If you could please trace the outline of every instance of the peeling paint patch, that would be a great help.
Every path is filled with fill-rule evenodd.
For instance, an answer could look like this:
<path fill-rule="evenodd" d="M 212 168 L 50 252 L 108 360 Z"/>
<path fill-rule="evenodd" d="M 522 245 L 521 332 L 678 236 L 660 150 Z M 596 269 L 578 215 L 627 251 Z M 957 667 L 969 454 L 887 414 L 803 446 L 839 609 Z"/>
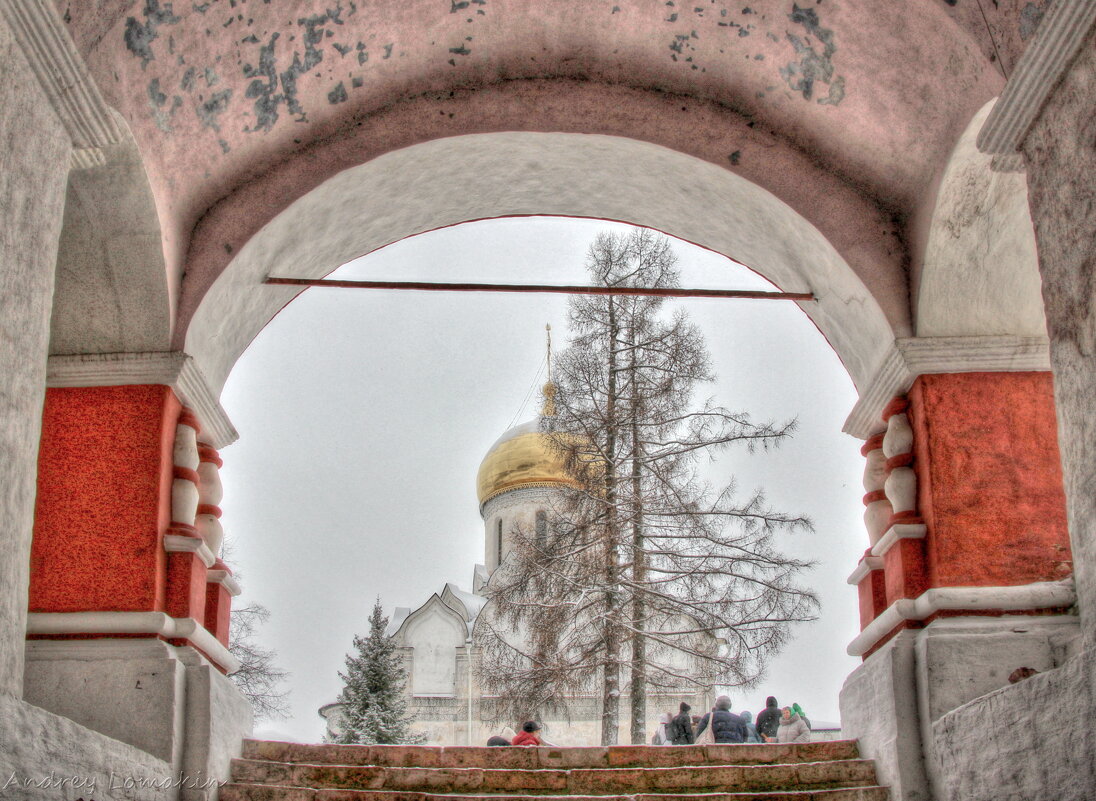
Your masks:
<path fill-rule="evenodd" d="M 452 54 L 464 56 L 470 55 L 471 51 L 466 47 L 462 44 L 459 48 L 449 48 L 448 52 Z"/>
<path fill-rule="evenodd" d="M 793 10 L 789 17 L 792 22 L 803 26 L 808 36 L 802 37 L 786 31 L 786 38 L 792 45 L 799 59 L 788 64 L 780 69 L 780 74 L 793 91 L 800 92 L 805 100 L 812 100 L 816 83 L 828 85 L 828 94 L 816 101 L 821 105 L 838 105 L 844 97 L 845 92 L 843 76 L 835 76 L 832 58 L 837 50 L 832 30 L 821 26 L 817 12 L 814 8 L 801 8 L 793 2 Z M 812 37 L 823 45 L 823 52 L 819 55 L 811 41 Z"/>
<path fill-rule="evenodd" d="M 278 119 L 278 106 L 284 101 L 284 97 L 277 93 L 278 81 L 274 52 L 279 33 L 274 31 L 268 43 L 261 46 L 257 68 L 247 63 L 243 68 L 244 76 L 252 79 L 245 93 L 246 97 L 255 99 L 254 107 L 256 118 L 255 126 L 247 130 L 260 130 L 269 131 Z"/>
<path fill-rule="evenodd" d="M 220 131 L 218 116 L 226 110 L 232 94 L 232 89 L 226 89 L 212 95 L 209 99 L 199 103 L 195 110 L 198 117 L 204 126 L 218 132 Z"/>
<path fill-rule="evenodd" d="M 155 58 L 152 48 L 152 43 L 158 36 L 157 30 L 161 25 L 176 24 L 180 18 L 174 15 L 172 3 L 166 3 L 161 6 L 160 0 L 146 0 L 142 14 L 145 21 L 140 23 L 135 17 L 128 17 L 124 28 L 123 39 L 128 50 L 142 59 L 142 67 Z"/>
<path fill-rule="evenodd" d="M 331 105 L 342 103 L 347 101 L 348 95 L 343 82 L 340 81 L 328 95 L 327 94 L 328 101 Z"/>
<path fill-rule="evenodd" d="M 1022 41 L 1026 41 L 1035 34 L 1044 16 L 1048 4 L 1045 0 L 1040 5 L 1029 1 L 1021 11 L 1019 17 L 1019 33 Z"/>
<path fill-rule="evenodd" d="M 161 90 L 159 79 L 153 79 L 148 86 L 149 103 L 153 114 L 153 119 L 158 129 L 164 132 L 172 132 L 171 118 L 183 103 L 182 97 L 173 94 L 170 107 L 165 108 L 168 99 L 166 94 Z"/>
<path fill-rule="evenodd" d="M 243 69 L 244 77 L 252 79 L 244 95 L 255 100 L 255 124 L 243 129 L 248 132 L 269 131 L 279 118 L 279 107 L 284 104 L 289 114 L 296 115 L 297 121 L 307 121 L 307 114 L 298 99 L 298 80 L 323 62 L 323 50 L 319 45 L 332 33 L 327 24 L 342 25 L 344 8 L 340 4 L 333 8 L 328 8 L 324 13 L 298 18 L 295 23 L 301 28 L 300 39 L 303 45 L 303 52 L 294 51 L 289 66 L 279 71 L 276 55 L 276 44 L 280 34 L 274 31 L 267 43 L 260 46 L 258 65 L 244 64 Z M 369 58 L 364 43 L 357 42 L 358 60 L 361 65 Z M 289 36 L 288 41 L 293 42 L 296 36 Z"/>
<path fill-rule="evenodd" d="M 150 102 L 154 108 L 159 108 L 165 105 L 167 101 L 167 96 L 160 89 L 160 83 L 158 78 L 151 80 L 148 86 L 148 91 Z"/>

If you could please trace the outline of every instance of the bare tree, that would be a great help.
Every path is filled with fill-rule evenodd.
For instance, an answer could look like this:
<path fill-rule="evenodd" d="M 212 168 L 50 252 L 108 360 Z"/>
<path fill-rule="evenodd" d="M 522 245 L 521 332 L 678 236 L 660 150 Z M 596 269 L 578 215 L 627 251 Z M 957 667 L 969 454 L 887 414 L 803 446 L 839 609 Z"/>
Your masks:
<path fill-rule="evenodd" d="M 276 651 L 256 644 L 257 629 L 269 619 L 270 613 L 267 607 L 254 603 L 231 611 L 231 635 L 229 645 L 229 652 L 240 661 L 242 667 L 230 676 L 242 694 L 250 700 L 256 720 L 284 719 L 289 716 L 288 690 L 282 688 L 282 683 L 290 674 L 275 665 Z"/>
<path fill-rule="evenodd" d="M 778 554 L 773 539 L 776 532 L 811 528 L 808 519 L 770 510 L 760 491 L 743 502 L 736 500 L 733 481 L 717 492 L 700 479 L 698 457 L 733 444 L 769 448 L 791 433 L 795 422 L 756 424 L 747 415 L 695 399 L 698 386 L 714 379 L 702 335 L 683 312 L 663 313 L 663 298 L 609 295 L 573 297 L 570 307 L 571 343 L 557 362 L 555 414 L 544 417 L 544 432 L 563 456 L 577 488 L 560 492 L 552 512 L 551 537 L 515 529 L 505 571 L 490 585 L 495 624 L 484 627 L 484 681 L 489 690 L 534 708 L 565 710 L 567 696 L 600 686 L 603 744 L 615 744 L 620 717 L 621 675 L 628 671 L 632 743 L 643 743 L 647 688 L 745 686 L 760 679 L 766 659 L 785 642 L 792 622 L 813 619 L 818 603 L 810 591 L 795 584 L 795 576 L 810 564 Z M 587 265 L 595 282 L 605 286 L 676 287 L 676 259 L 666 238 L 638 228 L 626 236 L 600 234 L 590 248 Z"/>

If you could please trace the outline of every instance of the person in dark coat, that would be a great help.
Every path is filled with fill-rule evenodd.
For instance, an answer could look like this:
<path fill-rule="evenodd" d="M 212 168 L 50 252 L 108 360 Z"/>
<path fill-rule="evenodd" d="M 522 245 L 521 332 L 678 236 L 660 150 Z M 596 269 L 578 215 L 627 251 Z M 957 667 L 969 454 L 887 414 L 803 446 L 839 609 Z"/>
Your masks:
<path fill-rule="evenodd" d="M 756 729 L 764 742 L 774 742 L 777 735 L 782 717 L 782 713 L 778 706 L 777 701 L 774 696 L 768 696 L 765 710 L 759 713 L 756 720 Z"/>
<path fill-rule="evenodd" d="M 690 714 L 691 706 L 685 702 L 681 702 L 679 706 L 679 714 L 673 719 L 668 727 L 668 734 L 670 741 L 673 745 L 692 745 L 695 741 L 694 733 Z"/>
<path fill-rule="evenodd" d="M 747 729 L 747 737 L 745 742 L 750 743 L 761 743 L 763 742 L 752 720 L 752 712 L 745 710 L 739 713 Z"/>
<path fill-rule="evenodd" d="M 726 696 L 720 696 L 716 701 L 715 708 L 701 719 L 696 732 L 698 738 L 710 723 L 715 742 L 719 744 L 725 744 L 744 743 L 747 737 L 747 727 L 741 718 L 730 711 L 730 699 Z"/>

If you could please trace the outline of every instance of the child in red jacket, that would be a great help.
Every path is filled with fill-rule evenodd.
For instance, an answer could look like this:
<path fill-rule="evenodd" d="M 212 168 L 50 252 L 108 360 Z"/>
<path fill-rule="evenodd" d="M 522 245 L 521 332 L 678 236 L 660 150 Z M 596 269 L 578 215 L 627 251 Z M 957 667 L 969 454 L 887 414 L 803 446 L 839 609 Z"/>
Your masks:
<path fill-rule="evenodd" d="M 527 721 L 522 726 L 522 730 L 512 739 L 512 745 L 519 746 L 527 745 L 530 746 L 539 746 L 544 744 L 536 733 L 541 727 L 534 721 Z"/>

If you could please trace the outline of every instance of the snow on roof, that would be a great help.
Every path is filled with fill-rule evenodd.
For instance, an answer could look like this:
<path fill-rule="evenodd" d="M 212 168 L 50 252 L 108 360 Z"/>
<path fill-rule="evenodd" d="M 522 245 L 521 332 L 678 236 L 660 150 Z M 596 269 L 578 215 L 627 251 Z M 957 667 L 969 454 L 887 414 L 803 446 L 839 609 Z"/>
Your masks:
<path fill-rule="evenodd" d="M 385 631 L 385 636 L 393 636 L 400 628 L 404 622 L 411 613 L 411 609 L 407 607 L 396 607 L 394 613 L 390 619 Z"/>
<path fill-rule="evenodd" d="M 456 585 L 452 583 L 446 583 L 442 596 L 444 601 L 447 595 L 460 603 L 464 608 L 464 616 L 466 621 L 473 622 L 488 600 L 485 597 L 468 592 L 461 589 Z"/>

